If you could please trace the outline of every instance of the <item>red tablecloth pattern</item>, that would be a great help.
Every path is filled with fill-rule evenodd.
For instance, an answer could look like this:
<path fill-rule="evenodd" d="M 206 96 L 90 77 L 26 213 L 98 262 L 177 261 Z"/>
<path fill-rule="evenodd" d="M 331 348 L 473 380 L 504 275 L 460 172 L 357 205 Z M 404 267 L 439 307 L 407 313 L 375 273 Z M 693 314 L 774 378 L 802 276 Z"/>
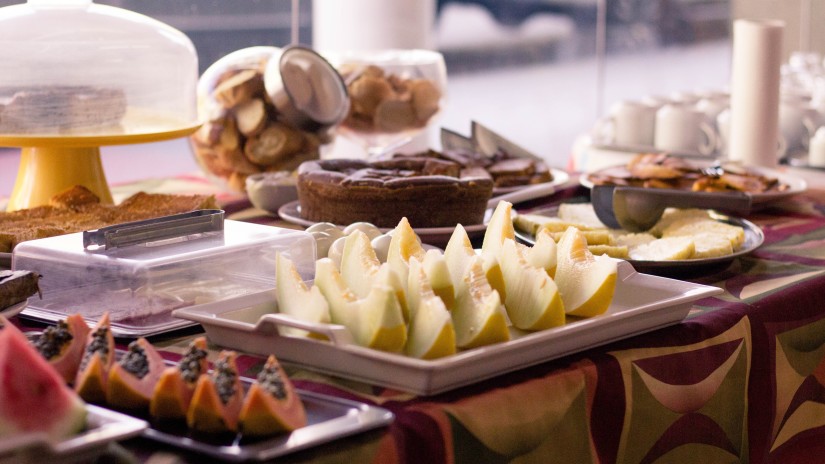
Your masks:
<path fill-rule="evenodd" d="M 397 419 L 384 430 L 334 442 L 289 458 L 295 461 L 402 463 L 483 463 L 492 462 L 581 463 L 717 463 L 722 462 L 791 463 L 825 462 L 825 208 L 825 191 L 814 190 L 768 207 L 748 217 L 765 230 L 765 244 L 750 255 L 735 260 L 727 269 L 689 280 L 725 289 L 723 294 L 698 301 L 682 323 L 427 398 L 327 376 L 292 365 L 289 372 L 299 388 L 380 405 L 392 411 Z M 230 217 L 264 223 L 283 224 L 276 218 L 254 209 L 237 197 L 224 202 Z M 166 358 L 176 359 L 193 334 L 156 340 Z M 572 187 L 550 198 L 519 205 L 523 211 L 587 193 Z M 264 360 L 256 356 L 240 356 L 239 364 L 245 376 L 254 376 Z M 126 444 L 144 458 L 161 449 L 141 439 Z M 199 456 L 183 454 L 181 460 L 199 463 Z M 214 356 L 220 347 L 212 346 Z"/>

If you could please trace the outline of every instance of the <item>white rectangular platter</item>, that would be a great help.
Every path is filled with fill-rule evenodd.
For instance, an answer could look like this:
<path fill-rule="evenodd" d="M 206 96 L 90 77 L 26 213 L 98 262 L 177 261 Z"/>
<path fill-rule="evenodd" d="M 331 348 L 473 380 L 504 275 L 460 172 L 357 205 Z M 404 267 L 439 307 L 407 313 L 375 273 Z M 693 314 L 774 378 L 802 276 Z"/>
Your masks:
<path fill-rule="evenodd" d="M 44 433 L 28 433 L 9 436 L 0 440 L 0 463 L 18 464 L 25 463 L 48 463 L 53 464 L 93 462 L 106 450 L 110 443 L 138 436 L 148 427 L 147 422 L 130 416 L 93 405 L 86 405 L 87 413 L 87 428 L 76 435 L 60 440 L 52 440 Z"/>
<path fill-rule="evenodd" d="M 175 316 L 201 323 L 212 342 L 229 348 L 262 355 L 275 354 L 280 360 L 296 363 L 312 370 L 421 395 L 433 395 L 523 368 L 679 322 L 686 317 L 694 301 L 723 292 L 718 288 L 635 272 L 629 263 L 620 261 L 616 294 L 607 312 L 597 317 L 573 320 L 560 327 L 532 333 L 512 331 L 513 338 L 507 342 L 461 351 L 454 355 L 434 360 L 423 360 L 361 347 L 351 343 L 349 333 L 343 326 L 328 324 L 303 324 L 281 314 L 267 313 L 267 309 L 272 307 L 272 291 L 252 294 L 240 298 L 175 310 Z M 330 341 L 280 336 L 277 325 L 287 325 L 312 330 L 327 335 Z"/>

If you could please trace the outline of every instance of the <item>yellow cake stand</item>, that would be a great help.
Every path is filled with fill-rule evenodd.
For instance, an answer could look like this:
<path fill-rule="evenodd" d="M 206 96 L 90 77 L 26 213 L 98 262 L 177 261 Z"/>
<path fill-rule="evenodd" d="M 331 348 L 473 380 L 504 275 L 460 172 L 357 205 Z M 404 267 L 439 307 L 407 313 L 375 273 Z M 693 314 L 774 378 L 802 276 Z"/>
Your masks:
<path fill-rule="evenodd" d="M 104 204 L 112 204 L 113 200 L 105 175 L 100 155 L 100 146 L 146 143 L 173 139 L 188 136 L 199 128 L 200 124 L 176 125 L 154 124 L 154 128 L 142 124 L 138 129 L 115 134 L 89 135 L 24 135 L 0 134 L 0 146 L 21 147 L 21 158 L 15 184 L 7 206 L 7 212 L 48 204 L 52 196 L 66 189 L 76 185 L 84 186 L 96 194 Z"/>

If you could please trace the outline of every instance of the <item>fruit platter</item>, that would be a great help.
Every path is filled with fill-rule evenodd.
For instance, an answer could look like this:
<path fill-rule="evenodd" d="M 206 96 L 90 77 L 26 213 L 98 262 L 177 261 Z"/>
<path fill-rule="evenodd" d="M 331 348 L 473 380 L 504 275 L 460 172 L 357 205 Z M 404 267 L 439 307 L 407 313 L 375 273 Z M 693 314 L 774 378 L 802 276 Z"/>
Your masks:
<path fill-rule="evenodd" d="M 0 386 L 0 397 L 2 401 L 0 409 L 0 462 L 28 463 L 41 462 L 84 462 L 92 460 L 104 453 L 111 442 L 127 439 L 141 434 L 148 425 L 144 420 L 87 403 L 68 387 L 60 375 L 34 347 L 23 333 L 0 316 Z"/>
<path fill-rule="evenodd" d="M 403 219 L 393 231 L 381 261 L 368 234 L 357 230 L 342 238 L 343 250 L 317 260 L 313 282 L 303 281 L 288 257 L 276 256 L 276 289 L 176 310 L 175 316 L 202 324 L 210 340 L 223 347 L 262 355 L 275 354 L 278 358 L 321 372 L 422 395 L 432 395 L 681 321 L 688 313 L 694 301 L 722 292 L 718 288 L 638 273 L 626 261 L 592 255 L 581 232 L 571 227 L 557 243 L 547 238 L 530 247 L 515 242 L 511 203 L 500 202 L 490 218 L 481 250 L 475 250 L 462 226 L 456 227 L 445 249 L 424 249 L 410 224 Z"/>
<path fill-rule="evenodd" d="M 276 358 L 270 356 L 255 379 L 239 376 L 235 351 L 224 350 L 210 357 L 205 337 L 194 337 L 177 362 L 165 361 L 153 344 L 143 337 L 132 341 L 125 350 L 116 348 L 108 314 L 92 328 L 76 313 L 41 331 L 22 331 L 1 317 L 0 344 L 6 356 L 0 355 L 0 366 L 17 381 L 0 390 L 5 406 L 0 411 L 4 424 L 0 439 L 0 462 L 9 454 L 14 462 L 39 453 L 53 454 L 55 462 L 68 458 L 79 459 L 78 453 L 100 452 L 101 445 L 138 435 L 225 461 L 263 461 L 389 424 L 394 419 L 390 411 L 360 403 L 296 389 Z M 27 398 L 14 389 L 23 385 L 32 398 Z M 38 406 L 44 406 L 43 415 L 33 415 Z M 15 402 L 7 401 L 14 394 Z"/>
<path fill-rule="evenodd" d="M 609 229 L 599 221 L 590 203 L 563 203 L 557 206 L 538 209 L 517 216 L 513 219 L 516 237 L 524 243 L 533 245 L 540 234 L 559 235 L 559 231 L 571 225 L 582 230 L 588 240 L 588 248 L 595 254 L 606 254 L 613 257 L 626 260 L 639 272 L 672 277 L 705 274 L 726 267 L 736 258 L 750 253 L 759 247 L 764 240 L 764 233 L 757 225 L 745 219 L 719 213 L 712 210 L 669 208 L 653 228 L 643 233 L 633 233 L 621 230 Z"/>

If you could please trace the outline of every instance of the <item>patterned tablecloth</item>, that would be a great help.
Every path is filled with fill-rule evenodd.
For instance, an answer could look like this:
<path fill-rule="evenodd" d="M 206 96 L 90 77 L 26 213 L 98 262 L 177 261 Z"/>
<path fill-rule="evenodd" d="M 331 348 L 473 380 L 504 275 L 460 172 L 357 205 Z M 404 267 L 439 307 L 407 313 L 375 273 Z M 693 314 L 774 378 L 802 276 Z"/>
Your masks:
<path fill-rule="evenodd" d="M 313 373 L 293 365 L 289 371 L 298 388 L 379 405 L 392 411 L 397 418 L 389 427 L 342 440 L 287 457 L 287 461 L 439 463 L 527 462 L 570 463 L 822 462 L 825 451 L 825 191 L 813 190 L 762 210 L 748 217 L 765 230 L 765 244 L 753 253 L 735 260 L 726 270 L 689 280 L 722 288 L 723 294 L 697 301 L 684 322 L 428 398 Z M 143 461 L 204 462 L 203 458 L 138 438 L 124 444 Z M 243 198 L 221 197 L 231 218 L 278 224 L 278 219 L 248 207 Z M 167 359 L 175 359 L 193 336 L 192 332 L 154 339 Z M 587 193 L 571 187 L 551 198 L 520 205 L 521 211 Z M 253 377 L 262 364 L 261 357 L 244 355 L 238 361 L 243 374 Z M 203 182 L 196 177 L 162 185 L 163 190 L 192 189 L 182 184 Z"/>

